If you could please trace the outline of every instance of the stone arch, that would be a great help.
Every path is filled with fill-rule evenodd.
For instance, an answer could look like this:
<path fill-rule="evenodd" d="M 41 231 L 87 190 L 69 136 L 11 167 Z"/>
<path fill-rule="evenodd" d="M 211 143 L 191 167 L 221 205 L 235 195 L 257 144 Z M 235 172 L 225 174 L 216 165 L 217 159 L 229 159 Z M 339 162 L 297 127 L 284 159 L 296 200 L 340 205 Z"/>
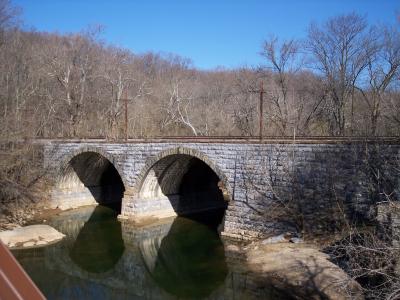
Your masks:
<path fill-rule="evenodd" d="M 214 225 L 220 224 L 230 199 L 227 187 L 228 183 L 226 177 L 216 164 L 208 157 L 203 153 L 197 150 L 188 148 L 179 147 L 165 150 L 150 158 L 146 163 L 141 172 L 138 176 L 134 186 L 134 200 L 135 214 L 138 216 L 155 215 L 159 216 L 180 215 L 198 217 L 204 212 L 208 217 L 212 215 L 216 216 Z"/>
<path fill-rule="evenodd" d="M 56 169 L 56 176 L 60 175 L 65 169 L 67 169 L 70 162 L 73 158 L 77 156 L 86 152 L 92 152 L 102 156 L 108 160 L 114 167 L 118 172 L 125 187 L 129 186 L 120 167 L 117 163 L 117 161 L 116 157 L 112 154 L 106 151 L 105 151 L 101 148 L 93 146 L 83 146 L 85 147 L 80 147 L 71 151 L 68 151 L 68 153 L 62 157 L 61 161 L 58 165 Z"/>
<path fill-rule="evenodd" d="M 207 155 L 200 151 L 195 149 L 184 147 L 175 147 L 162 151 L 155 155 L 151 157 L 146 161 L 145 165 L 137 177 L 133 188 L 136 193 L 139 193 L 142 186 L 149 172 L 154 165 L 159 161 L 164 158 L 168 156 L 181 154 L 191 156 L 200 160 L 210 167 L 220 179 L 228 193 L 231 189 L 227 177 L 224 173 Z"/>
<path fill-rule="evenodd" d="M 55 185 L 52 191 L 50 205 L 53 208 L 69 209 L 81 206 L 99 203 L 113 207 L 120 212 L 126 184 L 121 172 L 116 164 L 116 159 L 110 154 L 96 147 L 82 147 L 67 153 L 61 160 L 55 171 Z"/>

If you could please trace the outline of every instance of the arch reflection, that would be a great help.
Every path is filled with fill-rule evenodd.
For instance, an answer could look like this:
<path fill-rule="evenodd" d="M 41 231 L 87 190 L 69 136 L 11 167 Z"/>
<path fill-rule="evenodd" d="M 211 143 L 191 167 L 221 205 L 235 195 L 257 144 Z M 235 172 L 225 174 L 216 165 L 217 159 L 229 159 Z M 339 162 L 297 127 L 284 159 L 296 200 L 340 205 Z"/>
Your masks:
<path fill-rule="evenodd" d="M 177 217 L 173 222 L 168 233 L 165 237 L 155 237 L 150 240 L 148 239 L 141 241 L 140 248 L 145 265 L 151 276 L 159 286 L 169 293 L 179 297 L 190 298 L 197 298 L 206 297 L 223 284 L 228 272 L 228 267 L 226 262 L 223 244 L 215 230 L 210 229 L 210 227 L 194 220 L 182 217 Z"/>
<path fill-rule="evenodd" d="M 125 249 L 124 243 L 122 237 L 122 231 L 120 222 L 117 219 L 117 212 L 110 208 L 98 205 L 94 210 L 89 219 L 84 225 L 80 231 L 72 247 L 69 252 L 69 255 L 73 262 L 81 268 L 91 273 L 102 273 L 110 270 L 114 267 L 121 257 Z"/>

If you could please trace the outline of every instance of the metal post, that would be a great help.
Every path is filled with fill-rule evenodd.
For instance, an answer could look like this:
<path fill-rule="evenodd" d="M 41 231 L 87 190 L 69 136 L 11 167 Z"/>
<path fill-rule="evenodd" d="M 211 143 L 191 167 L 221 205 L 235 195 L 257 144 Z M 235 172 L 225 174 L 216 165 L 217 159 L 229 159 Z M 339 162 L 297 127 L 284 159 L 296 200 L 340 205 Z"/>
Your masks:
<path fill-rule="evenodd" d="M 264 91 L 263 88 L 263 84 L 261 81 L 260 86 L 260 95 L 259 112 L 259 137 L 261 141 L 262 139 L 263 121 L 263 95 Z"/>
<path fill-rule="evenodd" d="M 128 99 L 127 88 L 125 88 L 125 140 L 127 143 L 128 139 Z"/>

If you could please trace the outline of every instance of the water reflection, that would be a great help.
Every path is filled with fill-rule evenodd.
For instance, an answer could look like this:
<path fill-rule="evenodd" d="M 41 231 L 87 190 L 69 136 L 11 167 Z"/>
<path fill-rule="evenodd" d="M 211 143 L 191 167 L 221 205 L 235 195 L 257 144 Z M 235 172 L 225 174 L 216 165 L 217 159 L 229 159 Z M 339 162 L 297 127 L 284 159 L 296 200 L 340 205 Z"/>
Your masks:
<path fill-rule="evenodd" d="M 117 213 L 112 209 L 102 206 L 97 206 L 94 210 L 89 219 L 84 225 L 80 231 L 72 247 L 69 252 L 69 255 L 73 262 L 81 268 L 92 273 L 100 273 L 108 271 L 112 269 L 121 257 L 125 249 L 122 237 L 122 231 L 120 222 L 116 219 Z"/>
<path fill-rule="evenodd" d="M 271 289 L 261 289 L 256 286 L 251 274 L 246 270 L 244 262 L 231 253 L 226 252 L 216 230 L 197 221 L 181 217 L 158 224 L 152 224 L 145 227 L 138 227 L 128 222 L 120 223 L 116 218 L 116 213 L 108 208 L 100 206 L 94 208 L 83 208 L 63 213 L 49 222 L 53 226 L 68 236 L 60 243 L 41 249 L 21 250 L 14 253 L 23 266 L 48 299 L 226 299 L 285 299 L 275 293 L 271 295 Z"/>
<path fill-rule="evenodd" d="M 141 251 L 148 270 L 155 281 L 164 289 L 175 296 L 187 298 L 201 298 L 207 296 L 218 287 L 223 284 L 228 272 L 223 245 L 217 234 L 205 225 L 186 218 L 178 217 L 174 221 L 168 233 L 162 240 L 156 237 L 155 242 L 151 243 L 147 240 L 141 244 Z M 155 252 L 155 247 L 158 247 L 157 251 L 157 255 L 155 259 L 149 259 Z"/>

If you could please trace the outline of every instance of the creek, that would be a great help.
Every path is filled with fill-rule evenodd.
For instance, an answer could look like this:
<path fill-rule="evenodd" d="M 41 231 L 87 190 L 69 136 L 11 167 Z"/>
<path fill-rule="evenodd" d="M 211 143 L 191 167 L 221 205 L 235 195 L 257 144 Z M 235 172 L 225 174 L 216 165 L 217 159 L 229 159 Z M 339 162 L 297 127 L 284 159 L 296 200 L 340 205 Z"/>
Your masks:
<path fill-rule="evenodd" d="M 61 213 L 51 218 L 47 223 L 68 236 L 64 240 L 57 244 L 42 248 L 13 251 L 17 259 L 48 299 L 291 299 L 288 295 L 264 283 L 260 286 L 255 275 L 247 270 L 244 258 L 240 255 L 227 252 L 211 218 L 202 216 L 177 217 L 144 226 L 139 226 L 117 219 L 117 212 L 108 207 L 99 205 L 92 207 L 85 207 Z"/>

